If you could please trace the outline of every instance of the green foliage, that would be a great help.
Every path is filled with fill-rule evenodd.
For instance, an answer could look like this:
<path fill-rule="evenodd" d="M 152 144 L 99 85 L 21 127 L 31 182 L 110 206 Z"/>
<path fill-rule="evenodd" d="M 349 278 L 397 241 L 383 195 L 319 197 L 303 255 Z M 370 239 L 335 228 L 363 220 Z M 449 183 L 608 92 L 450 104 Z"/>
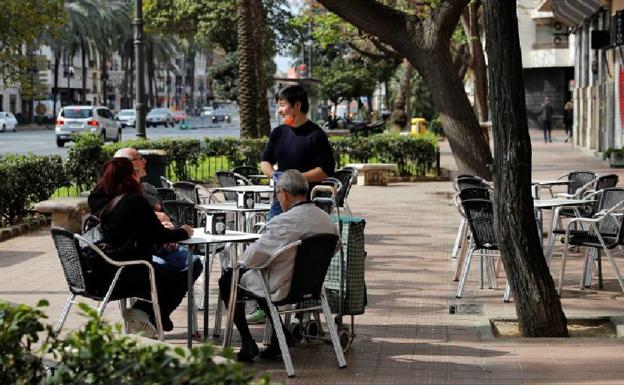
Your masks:
<path fill-rule="evenodd" d="M 65 166 L 67 174 L 78 186 L 82 191 L 91 189 L 95 184 L 98 178 L 101 174 L 104 163 L 111 158 L 113 153 L 107 152 L 103 147 L 103 141 L 99 134 L 88 132 L 77 135 L 74 139 L 76 143 L 68 150 L 68 158 Z"/>
<path fill-rule="evenodd" d="M 40 320 L 47 318 L 40 308 L 48 305 L 47 301 L 42 301 L 34 308 L 24 305 L 12 305 L 8 302 L 0 301 L 0 356 L 0 384 L 27 385 L 41 383 L 44 378 L 42 355 L 38 353 L 47 351 L 55 337 L 51 327 L 43 325 Z M 41 342 L 40 335 L 45 331 L 45 337 Z"/>
<path fill-rule="evenodd" d="M 437 137 L 433 134 L 423 135 L 419 137 L 384 134 L 365 136 L 332 137 L 330 141 L 333 149 L 335 158 L 339 160 L 348 155 L 349 162 L 366 163 L 372 160 L 376 162 L 397 163 L 400 175 L 409 175 L 413 169 L 417 175 L 424 175 L 433 168 L 436 160 Z"/>
<path fill-rule="evenodd" d="M 10 84 L 26 79 L 25 71 L 31 63 L 23 54 L 23 48 L 34 44 L 44 34 L 53 34 L 64 21 L 63 0 L 41 0 L 35 1 L 13 0 L 3 0 L 0 16 L 0 81 L 6 84 Z"/>
<path fill-rule="evenodd" d="M 0 180 L 2 184 L 0 191 L 0 226 L 16 224 L 28 214 L 33 204 L 46 199 L 58 188 L 68 184 L 61 157 L 57 155 L 49 156 L 7 154 L 0 157 Z"/>
<path fill-rule="evenodd" d="M 43 325 L 40 320 L 46 317 L 39 308 L 48 302 L 42 302 L 34 309 L 24 305 L 14 306 L 0 300 L 0 347 L 3 358 L 0 362 L 0 384 L 66 385 L 93 384 L 108 385 L 131 384 L 181 384 L 268 384 L 269 378 L 265 374 L 255 383 L 253 373 L 244 369 L 242 365 L 231 360 L 224 363 L 217 363 L 212 359 L 215 355 L 213 347 L 207 344 L 189 350 L 162 344 L 140 345 L 136 340 L 118 335 L 121 328 L 119 324 L 112 326 L 98 317 L 96 310 L 84 304 L 79 304 L 80 309 L 88 318 L 86 324 L 80 329 L 71 333 L 62 341 L 52 332 L 51 327 Z M 41 358 L 45 353 L 51 356 L 57 364 L 48 374 Z M 35 347 L 41 335 L 45 336 L 44 343 Z M 223 354 L 229 358 L 234 357 L 230 348 Z"/>
<path fill-rule="evenodd" d="M 236 51 L 225 55 L 223 59 L 211 66 L 209 71 L 209 75 L 213 80 L 213 90 L 214 94 L 217 99 L 234 100 L 238 100 L 238 55 Z"/>
<path fill-rule="evenodd" d="M 399 135 L 381 134 L 372 137 L 372 143 L 373 151 L 382 163 L 397 163 L 400 175 L 408 175 L 408 163 L 413 163 L 416 167 L 416 175 L 423 175 L 434 166 L 436 155 L 436 145 L 430 140 Z"/>
<path fill-rule="evenodd" d="M 112 143 L 104 145 L 100 137 L 92 133 L 85 133 L 76 138 L 75 144 L 69 151 L 69 155 L 66 164 L 66 170 L 72 181 L 76 182 L 83 191 L 92 189 L 101 173 L 104 163 L 111 158 L 118 149 L 128 147 L 139 149 L 160 149 L 167 152 L 168 167 L 176 174 L 179 180 L 189 180 L 189 169 L 198 165 L 200 154 L 200 141 L 196 139 L 160 139 L 151 141 L 142 139 L 131 140 L 118 143 Z"/>

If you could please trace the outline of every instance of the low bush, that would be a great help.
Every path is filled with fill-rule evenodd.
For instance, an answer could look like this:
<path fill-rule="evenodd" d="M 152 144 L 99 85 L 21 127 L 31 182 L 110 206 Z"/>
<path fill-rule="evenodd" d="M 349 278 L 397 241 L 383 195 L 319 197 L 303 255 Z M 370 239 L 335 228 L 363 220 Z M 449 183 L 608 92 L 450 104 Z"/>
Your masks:
<path fill-rule="evenodd" d="M 268 384 L 269 378 L 265 375 L 254 381 L 254 374 L 233 360 L 218 364 L 212 359 L 215 355 L 213 347 L 207 344 L 189 350 L 163 344 L 141 345 L 134 339 L 119 335 L 120 325 L 111 325 L 99 318 L 95 309 L 83 304 L 78 305 L 88 320 L 82 328 L 69 334 L 63 340 L 42 322 L 46 317 L 42 309 L 48 302 L 42 301 L 34 308 L 23 305 L 13 306 L 0 300 L 0 352 L 3 358 L 0 362 L 0 384 L 58 385 L 85 384 L 116 385 L 129 384 L 170 384 L 174 385 L 207 384 Z M 233 358 L 232 349 L 226 349 L 224 355 L 228 358 Z M 42 357 L 49 357 L 55 365 L 46 365 Z"/>
<path fill-rule="evenodd" d="M 0 181 L 2 181 L 2 188 L 0 188 L 0 226 L 12 225 L 17 223 L 28 215 L 33 204 L 39 201 L 46 200 L 57 188 L 69 184 L 63 165 L 61 157 L 57 155 L 47 156 L 6 154 L 0 157 Z"/>

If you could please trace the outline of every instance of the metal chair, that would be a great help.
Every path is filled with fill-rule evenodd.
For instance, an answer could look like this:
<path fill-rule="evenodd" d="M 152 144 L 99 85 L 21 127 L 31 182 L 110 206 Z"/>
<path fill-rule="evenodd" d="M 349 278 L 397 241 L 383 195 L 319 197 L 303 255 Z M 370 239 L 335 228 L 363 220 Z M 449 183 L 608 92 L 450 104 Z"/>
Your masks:
<path fill-rule="evenodd" d="M 583 272 L 588 273 L 589 267 L 593 262 L 593 257 L 589 252 L 589 248 L 595 249 L 597 253 L 599 280 L 602 281 L 600 250 L 604 251 L 615 273 L 620 286 L 624 293 L 624 281 L 612 256 L 611 250 L 624 244 L 624 231 L 622 227 L 622 217 L 624 213 L 624 188 L 603 189 L 601 196 L 598 212 L 591 218 L 575 218 L 568 223 L 566 229 L 558 289 L 559 295 L 561 295 L 568 248 L 572 246 L 587 247 Z M 590 225 L 587 231 L 572 231 L 572 227 L 577 223 Z M 581 280 L 581 289 L 585 287 L 586 278 L 584 274 Z"/>
<path fill-rule="evenodd" d="M 220 186 L 223 187 L 232 187 L 244 185 L 253 185 L 248 179 L 241 175 L 230 171 L 218 171 L 215 175 Z M 237 193 L 233 192 L 223 192 L 224 197 L 226 201 L 237 201 Z"/>
<path fill-rule="evenodd" d="M 176 198 L 178 200 L 184 200 L 196 204 L 200 203 L 198 187 L 195 183 L 190 182 L 186 181 L 179 181 L 173 183 L 172 187 L 175 192 Z"/>
<path fill-rule="evenodd" d="M 462 219 L 461 220 L 456 240 L 456 249 L 454 246 L 454 252 L 459 254 L 454 257 L 458 259 L 456 271 L 453 278 L 453 281 L 458 281 L 462 265 L 466 254 L 465 252 L 469 237 L 468 226 L 466 218 L 461 205 L 461 202 L 465 200 L 474 199 L 491 200 L 491 192 L 489 189 L 481 187 L 468 187 L 460 191 L 455 195 L 454 202 L 457 209 Z"/>
<path fill-rule="evenodd" d="M 323 283 L 330 263 L 338 246 L 338 236 L 334 234 L 317 234 L 292 243 L 280 249 L 263 265 L 250 269 L 258 271 L 264 291 L 264 297 L 267 301 L 273 326 L 283 324 L 279 313 L 296 313 L 322 310 L 340 369 L 347 366 L 339 339 L 336 325 L 329 306 Z M 293 253 L 295 261 L 289 292 L 284 299 L 277 301 L 272 301 L 267 281 L 270 266 L 273 261 Z M 278 326 L 275 330 L 286 371 L 289 377 L 294 377 L 295 373 L 283 329 Z M 297 304 L 310 300 L 320 300 L 320 306 L 305 307 L 278 312 L 277 306 Z M 238 278 L 239 271 L 245 265 L 239 264 L 234 269 L 233 280 Z M 229 303 L 236 303 L 236 290 L 232 290 Z M 228 311 L 228 320 L 232 319 L 235 306 L 229 306 Z M 228 331 L 229 336 L 232 331 Z"/>
<path fill-rule="evenodd" d="M 238 166 L 233 168 L 229 171 L 238 174 L 248 179 L 250 175 L 257 175 L 261 174 L 261 172 L 257 167 L 251 166 Z"/>
<path fill-rule="evenodd" d="M 162 202 L 168 200 L 175 200 L 178 198 L 177 197 L 174 190 L 170 188 L 166 188 L 162 187 L 164 188 L 157 188 L 157 191 L 159 195 L 161 203 Z"/>
<path fill-rule="evenodd" d="M 460 175 L 455 178 L 453 183 L 454 189 L 458 192 L 468 188 L 482 188 L 491 190 L 490 186 L 486 182 L 485 180 L 477 176 L 464 175 Z M 467 234 L 467 229 L 466 222 L 460 208 L 460 202 L 458 199 L 457 193 L 454 198 L 454 202 L 462 217 L 451 253 L 451 259 L 457 259 L 460 249 L 465 242 Z"/>
<path fill-rule="evenodd" d="M 174 225 L 179 226 L 186 224 L 191 225 L 193 228 L 198 227 L 198 215 L 195 207 L 195 203 L 184 200 L 167 200 L 162 202 L 163 211 L 170 217 Z"/>
<path fill-rule="evenodd" d="M 597 179 L 597 173 L 590 171 L 573 171 L 566 174 L 564 174 L 558 177 L 557 180 L 561 180 L 565 178 L 568 180 L 567 191 L 566 193 L 560 193 L 555 196 L 569 198 L 580 198 L 583 192 L 587 191 Z M 551 194 L 552 196 L 552 189 Z"/>
<path fill-rule="evenodd" d="M 161 186 L 164 188 L 172 188 L 173 182 L 169 180 L 164 176 L 160 176 Z"/>
<path fill-rule="evenodd" d="M 54 227 L 51 232 L 70 292 L 69 296 L 56 326 L 56 331 L 61 331 L 70 309 L 75 302 L 76 296 L 81 296 L 100 302 L 98 309 L 98 315 L 102 315 L 109 301 L 120 301 L 120 310 L 123 311 L 125 304 L 125 299 L 132 298 L 114 293 L 114 289 L 124 268 L 128 266 L 145 266 L 149 274 L 150 286 L 150 299 L 140 298 L 152 303 L 159 340 L 164 341 L 164 336 L 157 293 L 154 269 L 149 262 L 141 260 L 129 261 L 116 261 L 109 258 L 97 247 L 79 235 L 71 233 L 63 229 Z M 89 263 L 81 248 L 88 248 L 93 252 L 89 255 L 101 258 L 102 262 L 116 268 L 115 274 L 105 294 L 100 293 L 93 281 L 96 272 L 89 272 Z"/>
<path fill-rule="evenodd" d="M 334 173 L 333 178 L 334 178 L 341 182 L 342 187 L 338 194 L 336 198 L 336 202 L 337 206 L 346 210 L 349 215 L 351 215 L 351 211 L 347 201 L 347 197 L 349 193 L 352 186 L 356 179 L 357 171 L 353 168 L 345 168 L 338 170 Z"/>
<path fill-rule="evenodd" d="M 474 252 L 478 250 L 485 251 L 497 251 L 498 247 L 495 235 L 493 206 L 492 201 L 479 199 L 461 201 L 471 233 L 470 245 L 467 256 L 463 264 L 462 270 L 456 294 L 457 299 L 462 297 L 463 290 Z M 490 287 L 492 287 L 493 275 L 493 265 L 490 256 L 487 254 L 486 265 Z M 484 253 L 481 253 L 481 286 L 483 289 L 483 271 Z"/>

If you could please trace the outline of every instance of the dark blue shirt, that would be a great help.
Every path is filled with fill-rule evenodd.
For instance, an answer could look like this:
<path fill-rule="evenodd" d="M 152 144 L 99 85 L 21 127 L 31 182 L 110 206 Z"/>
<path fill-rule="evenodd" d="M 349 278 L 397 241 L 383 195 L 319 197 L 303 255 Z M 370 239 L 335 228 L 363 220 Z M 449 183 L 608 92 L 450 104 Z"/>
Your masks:
<path fill-rule="evenodd" d="M 294 128 L 285 125 L 281 125 L 273 129 L 270 135 L 268 144 L 262 155 L 262 161 L 267 161 L 273 165 L 278 164 L 278 171 L 285 171 L 289 169 L 296 169 L 303 173 L 319 167 L 329 176 L 333 175 L 335 167 L 335 162 L 332 150 L 327 136 L 323 130 L 317 125 L 310 121 L 307 121 L 299 127 Z"/>

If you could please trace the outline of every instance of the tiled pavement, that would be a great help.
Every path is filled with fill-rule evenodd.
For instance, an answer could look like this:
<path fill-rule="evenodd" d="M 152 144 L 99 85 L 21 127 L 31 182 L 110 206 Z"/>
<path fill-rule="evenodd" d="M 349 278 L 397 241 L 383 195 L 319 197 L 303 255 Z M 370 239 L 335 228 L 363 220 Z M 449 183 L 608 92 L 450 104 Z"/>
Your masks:
<path fill-rule="evenodd" d="M 514 304 L 503 304 L 501 298 L 505 279 L 500 277 L 498 290 L 478 289 L 478 264 L 474 263 L 463 299 L 454 298 L 456 283 L 450 281 L 456 264 L 448 257 L 459 221 L 457 212 L 450 202 L 452 190 L 450 182 L 395 184 L 385 187 L 353 187 L 349 201 L 355 214 L 366 218 L 366 277 L 369 303 L 365 314 L 356 317 L 356 340 L 346 356 L 349 367 L 339 370 L 330 346 L 323 344 L 303 344 L 291 349 L 297 376 L 287 380 L 281 361 L 272 362 L 260 361 L 251 366 L 256 370 L 270 373 L 274 381 L 290 384 L 624 384 L 624 344 L 616 339 L 601 338 L 587 339 L 494 339 L 487 330 L 488 317 L 514 316 Z M 0 299 L 33 304 L 41 297 L 50 300 L 49 317 L 56 321 L 67 294 L 66 285 L 48 231 L 46 229 L 0 243 Z M 605 289 L 580 291 L 575 287 L 580 273 L 580 258 L 574 258 L 567 273 L 563 304 L 567 316 L 623 315 L 624 299 L 609 267 L 605 264 Z M 543 144 L 538 133 L 534 132 L 534 179 L 550 179 L 572 169 L 590 169 L 605 173 L 613 172 L 606 163 L 574 149 L 557 135 L 553 144 Z M 175 330 L 165 336 L 171 344 L 184 344 L 186 307 L 184 303 L 174 314 Z M 450 315 L 448 309 L 451 304 L 483 304 L 483 315 Z M 67 329 L 78 327 L 82 320 L 73 311 L 66 324 Z M 120 319 L 116 306 L 110 306 L 106 313 L 107 318 L 114 321 Z M 443 163 L 453 167 L 446 143 L 442 143 Z M 558 258 L 556 253 L 552 271 L 558 272 Z M 254 332 L 260 340 L 262 328 L 254 327 Z M 616 170 L 623 179 L 624 172 Z"/>

